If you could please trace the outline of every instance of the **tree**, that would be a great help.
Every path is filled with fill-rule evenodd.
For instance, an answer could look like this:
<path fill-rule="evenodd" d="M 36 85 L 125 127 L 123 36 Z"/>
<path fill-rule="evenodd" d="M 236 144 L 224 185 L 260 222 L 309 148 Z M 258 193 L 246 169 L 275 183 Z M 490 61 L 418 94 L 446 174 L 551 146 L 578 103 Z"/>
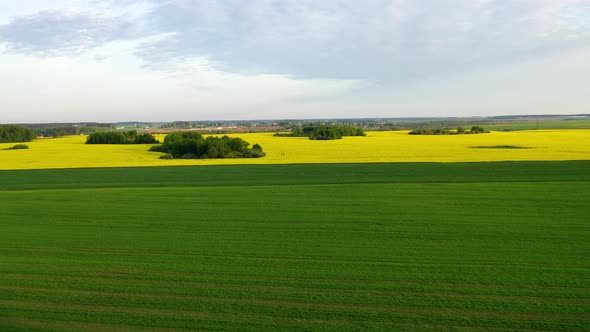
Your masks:
<path fill-rule="evenodd" d="M 258 144 L 254 144 L 252 148 L 253 149 L 257 150 L 261 152 L 263 151 L 261 146 Z"/>
<path fill-rule="evenodd" d="M 445 135 L 468 134 L 473 134 L 488 133 L 490 132 L 481 127 L 477 126 L 473 126 L 469 132 L 462 127 L 458 127 L 456 131 L 451 130 L 446 128 L 436 128 L 422 129 L 424 128 L 415 129 L 409 132 L 410 135 Z"/>
<path fill-rule="evenodd" d="M 86 144 L 149 144 L 160 143 L 153 135 L 147 133 L 139 134 L 135 130 L 127 132 L 117 132 L 113 131 L 107 132 L 99 132 L 91 134 L 87 138 Z"/>
<path fill-rule="evenodd" d="M 471 129 L 471 133 L 487 133 L 490 131 L 486 131 L 483 127 L 477 126 L 473 126 Z"/>
<path fill-rule="evenodd" d="M 25 127 L 13 125 L 0 125 L 0 143 L 9 143 L 28 142 L 33 140 L 37 136 L 35 131 Z"/>
<path fill-rule="evenodd" d="M 134 144 L 155 144 L 160 142 L 152 135 L 147 133 L 143 133 L 138 135 L 134 138 Z"/>
<path fill-rule="evenodd" d="M 243 157 L 248 158 L 258 158 L 265 156 L 261 146 L 257 144 L 251 149 L 248 148 L 249 143 L 240 138 L 233 138 L 228 136 L 218 137 L 212 136 L 205 138 L 200 134 L 195 132 L 178 132 L 169 134 L 166 137 L 163 144 L 159 146 L 153 146 L 150 151 L 162 152 L 170 155 L 174 158 L 192 159 L 197 158 L 239 158 Z"/>

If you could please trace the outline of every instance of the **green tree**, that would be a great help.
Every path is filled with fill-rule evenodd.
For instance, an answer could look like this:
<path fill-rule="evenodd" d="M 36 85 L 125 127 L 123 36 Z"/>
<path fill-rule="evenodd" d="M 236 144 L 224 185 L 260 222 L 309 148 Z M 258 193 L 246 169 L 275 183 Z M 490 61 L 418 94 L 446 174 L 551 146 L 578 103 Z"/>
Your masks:
<path fill-rule="evenodd" d="M 256 148 L 248 149 L 249 143 L 240 138 L 234 138 L 227 136 L 220 137 L 210 136 L 205 139 L 201 134 L 193 132 L 178 132 L 169 134 L 164 138 L 164 143 L 160 146 L 153 146 L 150 150 L 169 154 L 175 158 L 220 158 L 261 157 L 265 155 L 262 151 L 262 146 L 255 144 Z"/>
<path fill-rule="evenodd" d="M 0 143 L 6 143 L 27 142 L 32 141 L 38 134 L 33 130 L 25 127 L 13 125 L 0 125 Z"/>

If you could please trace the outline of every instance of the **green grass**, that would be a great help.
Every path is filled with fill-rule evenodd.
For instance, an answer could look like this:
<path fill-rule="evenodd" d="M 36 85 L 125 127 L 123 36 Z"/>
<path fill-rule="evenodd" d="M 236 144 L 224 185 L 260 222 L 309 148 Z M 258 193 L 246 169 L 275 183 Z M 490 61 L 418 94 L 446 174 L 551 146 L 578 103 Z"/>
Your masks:
<path fill-rule="evenodd" d="M 375 164 L 240 166 L 7 171 L 0 172 L 0 330 L 128 330 L 169 329 L 230 330 L 531 330 L 588 330 L 590 318 L 590 224 L 590 162 L 575 162 L 427 164 Z"/>

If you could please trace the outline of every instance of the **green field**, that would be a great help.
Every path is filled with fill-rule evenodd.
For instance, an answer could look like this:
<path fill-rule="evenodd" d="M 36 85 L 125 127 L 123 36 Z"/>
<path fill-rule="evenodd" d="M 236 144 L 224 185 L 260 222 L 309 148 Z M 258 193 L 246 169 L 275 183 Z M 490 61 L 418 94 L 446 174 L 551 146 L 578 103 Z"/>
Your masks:
<path fill-rule="evenodd" d="M 533 119 L 528 119 L 526 120 L 515 120 L 503 123 L 495 124 L 484 124 L 486 129 L 491 130 L 531 130 L 540 129 L 544 130 L 557 129 L 590 129 L 590 119 L 579 119 L 555 120 L 541 119 L 537 121 Z"/>
<path fill-rule="evenodd" d="M 181 167 L 0 171 L 0 331 L 39 330 L 240 330 L 515 330 L 590 330 L 590 161 L 550 162 L 347 164 Z"/>

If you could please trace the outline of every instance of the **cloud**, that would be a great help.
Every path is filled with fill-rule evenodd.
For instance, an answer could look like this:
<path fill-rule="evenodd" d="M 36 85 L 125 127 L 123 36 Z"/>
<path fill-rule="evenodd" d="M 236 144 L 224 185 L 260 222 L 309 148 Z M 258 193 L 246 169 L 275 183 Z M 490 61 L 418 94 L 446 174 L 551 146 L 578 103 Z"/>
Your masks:
<path fill-rule="evenodd" d="M 587 54 L 590 41 L 590 0 L 452 0 L 444 1 L 416 0 L 247 0 L 216 1 L 168 0 L 21 0 L 14 5 L 0 4 L 0 86 L 0 107 L 11 111 L 1 113 L 2 121 L 41 120 L 38 109 L 45 109 L 44 120 L 130 120 L 329 117 L 434 115 L 444 111 L 446 115 L 482 114 L 477 108 L 486 105 L 487 115 L 515 110 L 519 113 L 550 112 L 562 102 L 577 110 L 588 104 L 587 94 L 579 92 L 589 83 L 586 76 L 573 79 L 572 73 L 587 73 L 587 62 L 567 54 Z M 536 88 L 523 91 L 508 81 Z M 571 96 L 565 103 L 559 96 Z M 575 67 L 566 66 L 576 58 Z"/>
<path fill-rule="evenodd" d="M 48 57 L 40 57 L 10 53 L 0 53 L 0 102 L 0 122 L 110 121 L 169 121 L 173 119 L 236 119 L 260 118 L 267 114 L 282 112 L 282 104 L 313 98 L 323 99 L 349 93 L 364 86 L 360 82 L 349 80 L 297 80 L 282 75 L 242 75 L 220 71 L 210 66 L 206 59 L 195 59 L 189 62 L 169 63 L 165 70 L 146 70 L 134 53 L 137 44 L 146 42 L 149 38 L 136 41 L 121 41 L 108 43 L 74 56 L 68 54 Z"/>
<path fill-rule="evenodd" d="M 0 41 L 4 42 L 8 50 L 17 53 L 47 55 L 69 53 L 80 53 L 112 41 L 133 38 L 133 30 L 130 23 L 119 17 L 113 17 L 91 12 L 82 13 L 58 11 L 42 12 L 31 15 L 19 17 L 8 24 L 0 26 Z"/>
<path fill-rule="evenodd" d="M 168 39 L 162 40 L 139 51 L 139 55 L 149 62 L 159 62 L 165 59 L 185 59 L 196 55 L 205 57 L 227 71 L 247 73 L 275 73 L 307 78 L 359 79 L 393 83 L 473 69 L 521 57 L 541 56 L 590 41 L 588 21 L 576 16 L 588 9 L 588 2 L 583 0 L 548 1 L 542 0 L 497 0 L 493 1 L 453 0 L 444 2 L 391 0 L 355 1 L 246 1 L 216 2 L 180 0 L 172 0 L 155 7 L 147 17 L 154 30 L 175 33 Z"/>
<path fill-rule="evenodd" d="M 45 11 L 15 18 L 8 24 L 0 26 L 0 38 L 13 52 L 47 54 L 66 52 L 78 53 L 111 41 L 141 38 L 152 35 L 168 36 L 139 46 L 136 53 L 149 67 L 166 68 L 167 64 L 204 58 L 219 70 L 244 74 L 268 74 L 285 75 L 296 78 L 319 78 L 365 80 L 393 84 L 475 69 L 520 58 L 541 56 L 590 42 L 590 19 L 582 13 L 590 12 L 590 2 L 585 0 L 451 0 L 443 2 L 424 0 L 377 0 L 355 1 L 351 0 L 301 1 L 268 0 L 250 1 L 197 1 L 187 0 L 149 1 L 91 1 L 93 10 L 80 8 L 76 12 L 58 11 Z"/>

